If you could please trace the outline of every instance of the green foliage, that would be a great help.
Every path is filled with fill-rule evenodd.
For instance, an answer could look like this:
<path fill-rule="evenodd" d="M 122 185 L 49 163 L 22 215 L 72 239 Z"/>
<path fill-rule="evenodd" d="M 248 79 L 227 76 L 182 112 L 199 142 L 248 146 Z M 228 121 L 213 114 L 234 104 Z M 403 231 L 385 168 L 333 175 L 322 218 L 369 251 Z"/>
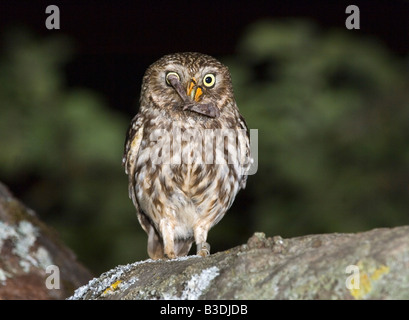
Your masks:
<path fill-rule="evenodd" d="M 120 263 L 126 263 L 146 255 L 144 246 L 138 246 L 138 242 L 145 243 L 142 232 L 138 233 L 137 219 L 127 193 L 127 178 L 121 165 L 123 147 L 128 121 L 125 117 L 110 110 L 95 93 L 84 89 L 68 89 L 64 84 L 62 67 L 70 56 L 70 43 L 62 38 L 36 39 L 25 32 L 16 31 L 8 35 L 4 52 L 0 64 L 0 164 L 0 178 L 23 194 L 23 200 L 61 233 L 64 239 L 78 254 L 80 259 L 99 272 Z M 123 243 L 129 244 L 122 248 Z"/>
<path fill-rule="evenodd" d="M 316 232 L 351 232 L 377 227 L 386 227 L 409 223 L 408 177 L 409 159 L 409 96 L 407 72 L 403 72 L 404 65 L 376 41 L 355 36 L 353 32 L 332 30 L 324 33 L 305 21 L 270 22 L 265 20 L 251 26 L 242 39 L 237 57 L 224 60 L 231 70 L 237 102 L 250 127 L 259 129 L 259 169 L 257 175 L 249 177 L 249 191 L 254 201 L 249 209 L 253 218 L 253 229 L 273 234 L 292 236 Z"/>
<path fill-rule="evenodd" d="M 259 129 L 259 169 L 256 175 L 249 177 L 247 189 L 240 192 L 230 212 L 209 234 L 213 252 L 243 243 L 254 231 L 263 231 L 269 236 L 279 234 L 285 237 L 318 232 L 350 232 L 409 223 L 408 181 L 409 177 L 409 84 L 405 65 L 374 40 L 358 36 L 356 32 L 341 30 L 324 31 L 309 23 L 297 20 L 279 22 L 263 21 L 250 26 L 238 46 L 238 55 L 223 59 L 231 70 L 236 98 L 250 128 Z M 121 165 L 122 148 L 129 119 L 109 109 L 102 99 L 89 90 L 67 87 L 64 83 L 63 65 L 73 56 L 69 40 L 60 37 L 37 39 L 26 32 L 9 33 L 0 60 L 0 179 L 16 190 L 26 203 L 57 230 L 83 261 L 97 273 L 119 264 L 146 258 L 146 237 L 138 224 L 127 190 L 127 178 Z"/>

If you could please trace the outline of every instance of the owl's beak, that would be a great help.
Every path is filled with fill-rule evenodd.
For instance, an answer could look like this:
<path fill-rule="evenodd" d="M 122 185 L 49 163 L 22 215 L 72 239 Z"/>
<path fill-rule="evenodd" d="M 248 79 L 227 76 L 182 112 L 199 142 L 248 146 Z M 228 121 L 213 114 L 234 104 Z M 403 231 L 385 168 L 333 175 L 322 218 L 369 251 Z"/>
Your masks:
<path fill-rule="evenodd" d="M 191 97 L 191 99 L 197 102 L 198 102 L 200 97 L 203 93 L 203 89 L 199 86 L 197 85 L 197 81 L 194 77 L 188 82 L 187 89 L 187 95 Z"/>

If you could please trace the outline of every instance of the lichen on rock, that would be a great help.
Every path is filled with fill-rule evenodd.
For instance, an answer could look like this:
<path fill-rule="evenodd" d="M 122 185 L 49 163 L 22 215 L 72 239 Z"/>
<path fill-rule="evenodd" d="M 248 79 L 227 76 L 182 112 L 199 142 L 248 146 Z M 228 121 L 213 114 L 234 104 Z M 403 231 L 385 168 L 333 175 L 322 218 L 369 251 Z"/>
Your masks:
<path fill-rule="evenodd" d="M 170 260 L 146 260 L 113 269 L 96 278 L 89 284 L 79 289 L 71 299 L 263 299 L 409 299 L 409 226 L 379 229 L 353 234 L 320 234 L 288 239 L 284 239 L 278 236 L 268 237 L 263 233 L 255 233 L 245 244 L 205 257 L 191 256 Z M 346 284 L 350 275 L 346 271 L 349 265 L 356 266 L 361 287 L 357 290 L 350 289 Z M 112 286 L 117 281 L 121 282 L 112 291 Z M 129 284 L 122 287 L 123 282 Z"/>
<path fill-rule="evenodd" d="M 15 199 L 5 186 L 0 183 L 0 299 L 63 299 L 72 294 L 73 290 L 88 280 L 91 276 L 88 270 L 75 260 L 75 256 L 59 239 L 55 232 L 38 218 L 33 210 L 25 207 L 22 203 Z M 54 270 L 59 270 L 58 279 L 60 283 L 53 288 L 47 287 L 47 271 L 49 266 L 55 266 Z"/>

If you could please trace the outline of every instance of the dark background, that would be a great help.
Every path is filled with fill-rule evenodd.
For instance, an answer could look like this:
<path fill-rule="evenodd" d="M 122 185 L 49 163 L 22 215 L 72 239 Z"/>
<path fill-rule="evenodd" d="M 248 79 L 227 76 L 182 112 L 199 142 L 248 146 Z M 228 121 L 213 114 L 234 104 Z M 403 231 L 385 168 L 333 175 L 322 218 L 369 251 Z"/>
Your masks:
<path fill-rule="evenodd" d="M 409 42 L 407 36 L 409 32 L 409 1 L 313 1 L 212 1 L 208 2 L 192 1 L 154 1 L 156 2 L 124 1 L 118 3 L 110 1 L 20 1 L 1 1 L 0 28 L 18 24 L 26 26 L 45 37 L 51 33 L 65 34 L 75 39 L 76 58 L 66 68 L 67 84 L 74 86 L 86 86 L 102 93 L 108 100 L 111 107 L 132 114 L 135 110 L 135 103 L 139 90 L 141 78 L 147 66 L 163 55 L 174 52 L 185 51 L 198 51 L 217 56 L 235 54 L 237 44 L 243 32 L 248 25 L 261 19 L 300 18 L 311 19 L 324 29 L 333 27 L 344 28 L 347 15 L 344 11 L 349 4 L 359 5 L 361 16 L 361 30 L 350 31 L 364 35 L 374 36 L 382 41 L 396 54 L 405 55 L 409 52 Z M 59 5 L 61 30 L 49 30 L 45 28 L 45 8 L 51 4 Z"/>
<path fill-rule="evenodd" d="M 269 235 L 296 236 L 316 232 L 354 232 L 376 227 L 389 227 L 408 223 L 408 158 L 406 152 L 409 123 L 407 119 L 408 97 L 409 1 L 226 1 L 186 2 L 160 1 L 139 3 L 135 1 L 18 1 L 0 1 L 0 43 L 3 78 L 0 100 L 1 122 L 0 179 L 43 219 L 57 230 L 82 261 L 97 274 L 115 266 L 146 258 L 146 237 L 137 222 L 131 202 L 127 197 L 127 179 L 121 166 L 122 148 L 128 123 L 137 111 L 142 76 L 148 66 L 164 54 L 182 51 L 198 51 L 218 57 L 231 68 L 238 104 L 250 127 L 259 129 L 260 151 L 259 173 L 249 178 L 248 188 L 240 193 L 231 211 L 208 236 L 214 252 L 243 243 L 254 231 L 262 231 Z M 305 38 L 304 49 L 279 52 L 280 44 L 262 51 L 248 44 L 265 30 L 274 34 L 266 25 L 257 32 L 250 28 L 261 21 L 284 23 L 276 28 Z M 326 113 L 315 109 L 292 110 L 298 101 L 306 101 L 306 107 L 326 98 L 328 89 L 334 102 L 346 99 L 340 111 L 361 102 L 354 111 L 346 111 L 333 124 L 303 127 L 308 117 L 319 122 Z M 315 66 L 316 60 L 307 60 L 317 52 L 325 52 L 326 48 L 340 48 L 340 57 L 328 61 L 324 71 L 305 75 L 304 67 Z M 277 133 L 274 128 L 290 128 L 293 119 L 301 119 L 297 126 L 308 132 L 301 138 L 274 140 Z M 360 30 L 345 29 L 346 7 L 352 3 L 360 8 Z M 60 8 L 60 30 L 47 30 L 45 8 L 52 3 Z M 287 102 L 286 89 L 303 89 L 320 78 L 327 86 L 313 88 L 296 102 Z M 39 62 L 26 62 L 39 70 L 28 70 L 25 80 L 26 60 L 20 49 Z M 23 91 L 43 78 L 52 83 L 32 91 Z M 326 194 L 327 187 L 344 176 L 353 177 L 339 184 L 333 192 Z M 288 64 L 295 80 L 279 77 Z M 292 29 L 292 21 L 308 22 L 305 26 Z M 306 161 L 293 165 L 289 160 L 306 156 Z M 308 171 L 318 179 L 299 177 Z M 317 155 L 322 162 L 308 162 Z M 45 131 L 34 135 L 32 128 Z M 365 133 L 353 131 L 356 125 Z M 108 143 L 99 141 L 106 134 Z M 307 31 L 312 24 L 314 32 Z"/>

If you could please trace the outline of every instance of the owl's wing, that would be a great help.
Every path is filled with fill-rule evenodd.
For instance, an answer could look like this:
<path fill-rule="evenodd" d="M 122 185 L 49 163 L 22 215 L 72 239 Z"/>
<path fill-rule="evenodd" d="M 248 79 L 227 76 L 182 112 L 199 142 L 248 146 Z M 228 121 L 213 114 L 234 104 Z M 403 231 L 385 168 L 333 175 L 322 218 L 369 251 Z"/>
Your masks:
<path fill-rule="evenodd" d="M 252 163 L 252 160 L 250 152 L 250 136 L 248 127 L 244 118 L 239 114 L 238 128 L 239 130 L 238 138 L 240 154 L 241 173 L 240 188 L 244 189 L 246 185 L 248 175 L 247 174 Z"/>
<path fill-rule="evenodd" d="M 142 139 L 143 135 L 143 117 L 138 114 L 132 119 L 129 127 L 125 141 L 124 152 L 122 160 L 122 164 L 125 168 L 125 172 L 129 178 L 129 196 L 138 210 L 138 205 L 136 200 L 135 189 L 135 170 L 137 159 L 137 157 Z"/>
<path fill-rule="evenodd" d="M 162 242 L 159 235 L 150 220 L 148 215 L 141 209 L 136 197 L 136 183 L 135 179 L 137 159 L 144 131 L 144 118 L 138 113 L 132 120 L 128 130 L 124 148 L 124 152 L 122 162 L 129 180 L 128 188 L 129 192 L 129 196 L 133 202 L 137 212 L 137 217 L 142 227 L 148 235 L 148 254 L 153 259 L 164 258 L 164 251 Z"/>

